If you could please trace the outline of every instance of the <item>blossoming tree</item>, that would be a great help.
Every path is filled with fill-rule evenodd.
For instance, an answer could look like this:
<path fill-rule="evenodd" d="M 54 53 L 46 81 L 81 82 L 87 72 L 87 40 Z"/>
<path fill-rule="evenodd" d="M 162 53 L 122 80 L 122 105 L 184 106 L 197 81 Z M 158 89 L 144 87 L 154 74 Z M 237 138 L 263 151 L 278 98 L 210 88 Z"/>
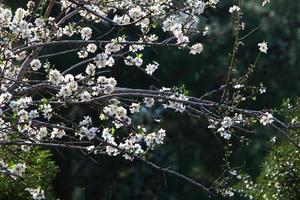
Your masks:
<path fill-rule="evenodd" d="M 245 25 L 242 20 L 242 8 L 239 2 L 231 7 L 228 13 L 234 20 L 235 43 L 232 51 L 227 80 L 215 90 L 205 93 L 199 97 L 188 96 L 185 91 L 177 88 L 159 88 L 149 85 L 149 89 L 140 89 L 137 83 L 135 88 L 119 87 L 117 79 L 105 72 L 122 62 L 129 68 L 135 68 L 155 79 L 155 75 L 161 66 L 156 59 L 146 63 L 143 52 L 156 47 L 169 49 L 174 48 L 188 51 L 195 56 L 206 50 L 201 43 L 193 42 L 200 37 L 204 42 L 209 29 L 205 27 L 199 28 L 198 23 L 205 10 L 217 9 L 219 0 L 189 0 L 183 1 L 161 0 L 128 0 L 116 1 L 94 0 L 87 1 L 83 0 L 45 0 L 38 4 L 30 0 L 25 8 L 19 8 L 14 11 L 3 4 L 0 8 L 0 86 L 0 114 L 0 146 L 18 146 L 24 151 L 29 151 L 35 146 L 75 149 L 90 154 L 106 154 L 110 156 L 122 156 L 130 161 L 138 160 L 153 168 L 175 176 L 206 191 L 210 195 L 220 194 L 231 196 L 233 191 L 207 187 L 193 179 L 171 169 L 161 167 L 147 159 L 147 153 L 163 143 L 168 134 L 164 127 L 159 127 L 160 119 L 155 119 L 158 129 L 146 128 L 146 124 L 137 124 L 132 122 L 132 116 L 154 106 L 161 105 L 163 109 L 170 109 L 180 114 L 184 112 L 196 117 L 200 116 L 206 118 L 212 131 L 216 136 L 229 141 L 232 136 L 239 137 L 235 130 L 250 132 L 252 124 L 258 121 L 263 125 L 270 125 L 288 137 L 287 131 L 288 126 L 273 116 L 271 110 L 251 110 L 241 107 L 240 104 L 265 92 L 264 86 L 250 86 L 246 84 L 262 53 L 267 54 L 267 42 L 260 42 L 257 48 L 258 56 L 245 75 L 235 78 L 232 73 L 236 66 L 237 52 L 243 43 L 239 34 Z M 5 160 L 1 160 L 0 169 L 2 174 L 17 180 L 26 170 L 26 162 L 11 166 Z M 82 61 L 69 66 L 58 66 L 48 60 L 61 56 L 67 57 L 71 55 L 77 57 Z M 78 107 L 97 113 L 97 117 L 77 114 L 75 119 L 69 116 Z M 44 199 L 44 188 L 27 188 L 34 199 Z M 217 93 L 220 97 L 219 101 L 211 101 L 210 96 Z M 50 47 L 56 51 L 45 55 Z M 70 47 L 66 50 L 60 50 L 61 47 Z M 160 30 L 165 34 L 156 34 Z M 118 134 L 121 130 L 127 134 Z M 262 1 L 263 6 L 269 1 Z M 290 141 L 298 147 L 297 143 Z"/>

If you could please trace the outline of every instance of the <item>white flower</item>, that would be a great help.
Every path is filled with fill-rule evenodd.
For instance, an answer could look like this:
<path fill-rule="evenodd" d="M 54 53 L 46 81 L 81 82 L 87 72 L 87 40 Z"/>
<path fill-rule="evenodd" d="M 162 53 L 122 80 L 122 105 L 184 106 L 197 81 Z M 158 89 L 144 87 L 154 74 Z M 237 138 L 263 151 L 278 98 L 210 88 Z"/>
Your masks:
<path fill-rule="evenodd" d="M 80 96 L 81 100 L 81 101 L 86 102 L 84 101 L 89 101 L 91 98 L 91 94 L 87 91 L 83 91 L 85 92 L 82 92 Z"/>
<path fill-rule="evenodd" d="M 122 16 L 115 15 L 113 19 L 113 21 L 119 24 L 128 24 L 130 21 L 130 19 L 128 15 L 124 15 Z"/>
<path fill-rule="evenodd" d="M 88 74 L 90 76 L 94 76 L 95 75 L 95 71 L 96 67 L 94 64 L 89 63 L 85 71 L 87 75 Z"/>
<path fill-rule="evenodd" d="M 114 140 L 114 138 L 111 133 L 110 133 L 108 128 L 104 128 L 106 129 L 103 129 L 102 136 L 100 136 L 104 139 L 103 140 L 113 145 L 117 146 L 117 145 Z M 106 148 L 106 153 L 111 156 L 115 156 L 119 154 L 119 151 L 115 148 L 111 146 L 107 145 Z"/>
<path fill-rule="evenodd" d="M 125 64 L 129 66 L 130 66 L 134 65 L 133 61 L 133 57 L 131 56 L 127 56 L 124 60 Z"/>
<path fill-rule="evenodd" d="M 8 167 L 6 163 L 2 160 L 0 160 L 0 169 L 3 169 L 4 167 L 4 169 Z"/>
<path fill-rule="evenodd" d="M 270 141 L 271 143 L 275 143 L 277 138 L 276 137 L 275 135 L 274 137 L 272 137 Z"/>
<path fill-rule="evenodd" d="M 230 133 L 226 131 L 224 126 L 221 127 L 216 131 L 220 133 L 220 136 L 227 140 L 229 140 L 231 138 L 231 134 Z"/>
<path fill-rule="evenodd" d="M 101 138 L 102 137 L 105 141 L 113 141 L 114 139 L 110 133 L 108 128 L 104 128 L 106 129 L 103 129 Z"/>
<path fill-rule="evenodd" d="M 139 143 L 141 141 L 142 137 L 135 135 L 130 137 L 120 144 L 119 147 L 129 153 L 134 153 L 132 154 L 138 155 L 144 153 L 144 151 Z M 135 158 L 128 154 L 124 154 L 125 159 L 133 160 L 133 158 Z"/>
<path fill-rule="evenodd" d="M 83 49 L 84 50 L 81 50 L 77 53 L 79 57 L 80 58 L 84 58 L 88 57 L 88 51 L 87 51 Z"/>
<path fill-rule="evenodd" d="M 90 116 L 84 116 L 84 118 L 79 124 L 80 126 L 84 126 L 89 125 L 92 123 L 92 120 Z"/>
<path fill-rule="evenodd" d="M 270 0 L 264 0 L 262 4 L 262 6 L 264 6 L 268 3 L 270 3 Z"/>
<path fill-rule="evenodd" d="M 140 6 L 137 6 L 129 10 L 129 16 L 134 19 L 137 19 L 142 17 L 143 15 L 143 13 Z"/>
<path fill-rule="evenodd" d="M 266 92 L 266 87 L 261 87 L 259 90 L 260 94 L 262 94 Z"/>
<path fill-rule="evenodd" d="M 21 98 L 16 101 L 10 101 L 10 104 L 9 105 L 14 111 L 20 109 L 25 109 L 29 107 L 29 106 L 32 102 L 32 98 L 30 97 L 23 97 Z"/>
<path fill-rule="evenodd" d="M 64 79 L 64 78 L 59 71 L 55 69 L 56 70 L 50 70 L 49 75 L 49 81 L 55 84 L 57 84 L 61 83 Z"/>
<path fill-rule="evenodd" d="M 69 87 L 65 86 L 61 87 L 61 88 L 58 94 L 58 95 L 63 97 L 64 98 L 68 97 L 72 95 L 72 91 Z"/>
<path fill-rule="evenodd" d="M 27 54 L 26 51 L 23 51 L 15 55 L 17 60 L 20 61 L 26 58 Z M 1 20 L 0 19 L 0 21 L 1 21 Z"/>
<path fill-rule="evenodd" d="M 106 66 L 107 64 L 108 59 L 108 55 L 105 53 L 100 53 L 102 54 L 98 54 L 96 57 L 95 61 L 94 61 L 98 68 L 102 68 Z"/>
<path fill-rule="evenodd" d="M 35 189 L 29 188 L 24 189 L 29 192 L 34 200 L 43 200 L 45 199 L 44 190 L 43 190 L 40 188 Z"/>
<path fill-rule="evenodd" d="M 89 44 L 87 47 L 87 51 L 91 53 L 95 53 L 97 49 L 97 46 L 94 44 Z"/>
<path fill-rule="evenodd" d="M 82 39 L 85 40 L 89 40 L 91 38 L 92 34 L 92 29 L 88 27 L 84 27 L 83 29 L 82 27 L 81 33 L 80 31 Z"/>
<path fill-rule="evenodd" d="M 132 52 L 136 52 L 141 51 L 146 47 L 143 45 L 139 45 L 133 44 L 135 45 L 131 45 L 129 48 L 129 50 Z"/>
<path fill-rule="evenodd" d="M 235 193 L 231 191 L 226 190 L 225 193 L 226 195 L 230 197 L 234 196 Z"/>
<path fill-rule="evenodd" d="M 109 57 L 108 62 L 107 60 L 106 65 L 112 67 L 115 63 L 115 61 L 113 57 Z"/>
<path fill-rule="evenodd" d="M 200 1 L 198 0 L 196 1 L 192 1 L 192 6 L 194 6 L 195 14 L 200 15 L 203 13 L 205 8 L 206 4 L 204 1 L 200 0 Z"/>
<path fill-rule="evenodd" d="M 233 5 L 233 6 L 229 8 L 229 12 L 231 13 L 235 12 L 239 12 L 240 11 L 240 7 L 239 7 L 235 5 Z"/>
<path fill-rule="evenodd" d="M 184 47 L 185 46 L 189 43 L 189 38 L 186 36 L 180 35 L 177 39 L 177 44 L 179 44 Z"/>
<path fill-rule="evenodd" d="M 15 21 L 17 22 L 22 20 L 23 18 L 29 14 L 27 11 L 22 8 L 18 8 L 15 13 L 14 20 Z"/>
<path fill-rule="evenodd" d="M 88 151 L 93 151 L 95 148 L 95 146 L 93 145 L 89 146 L 87 146 L 86 149 Z"/>
<path fill-rule="evenodd" d="M 111 94 L 114 90 L 115 86 L 111 84 L 106 84 L 104 87 L 104 94 Z"/>
<path fill-rule="evenodd" d="M 48 119 L 52 116 L 52 112 L 53 110 L 50 104 L 42 104 L 42 106 L 41 104 L 39 108 L 42 112 L 44 117 L 48 118 Z"/>
<path fill-rule="evenodd" d="M 273 123 L 274 119 L 273 120 L 273 115 L 271 113 L 267 112 L 263 114 L 260 118 L 260 123 L 264 125 L 265 127 L 268 123 L 269 124 Z"/>
<path fill-rule="evenodd" d="M 147 135 L 146 135 L 144 139 L 148 147 L 153 148 L 153 146 L 159 144 L 163 144 L 165 136 L 166 136 L 165 130 L 164 129 L 160 129 L 159 131 L 151 133 Z"/>
<path fill-rule="evenodd" d="M 8 9 L 1 7 L 0 10 L 0 24 L 4 25 L 8 25 L 10 22 L 12 17 L 12 13 L 10 9 Z"/>
<path fill-rule="evenodd" d="M 30 65 L 33 70 L 36 71 L 41 68 L 42 65 L 40 61 L 41 60 L 35 59 L 31 61 Z"/>
<path fill-rule="evenodd" d="M 264 42 L 258 44 L 259 50 L 264 53 L 267 54 L 268 46 L 267 47 L 267 42 L 264 41 Z"/>
<path fill-rule="evenodd" d="M 174 101 L 168 101 L 168 103 L 167 104 L 163 104 L 164 108 L 169 108 L 173 109 L 177 112 L 179 112 L 183 113 L 185 111 L 186 107 L 183 103 L 178 102 Z M 177 96 L 175 95 L 168 96 L 170 97 L 170 98 L 179 100 L 183 101 L 187 101 L 188 99 L 189 98 L 181 94 Z"/>
<path fill-rule="evenodd" d="M 245 86 L 242 84 L 237 84 L 232 87 L 235 89 L 239 89 Z"/>
<path fill-rule="evenodd" d="M 230 117 L 226 116 L 227 117 L 224 117 L 222 122 L 221 123 L 222 127 L 226 128 L 230 128 L 233 124 L 232 119 Z"/>
<path fill-rule="evenodd" d="M 63 129 L 53 128 L 53 131 L 51 133 L 51 138 L 61 138 L 65 135 L 65 131 Z"/>
<path fill-rule="evenodd" d="M 106 153 L 111 156 L 115 156 L 119 154 L 120 153 L 119 150 L 111 146 L 107 145 L 106 148 Z M 109 143 L 115 145 L 117 144 L 115 143 Z"/>
<path fill-rule="evenodd" d="M 37 140 L 41 140 L 47 136 L 48 134 L 47 128 L 45 127 L 41 127 L 37 133 L 37 137 L 36 135 Z"/>
<path fill-rule="evenodd" d="M 31 110 L 29 113 L 30 120 L 31 119 L 33 119 L 39 117 L 39 114 L 37 110 Z"/>
<path fill-rule="evenodd" d="M 158 69 L 159 64 L 157 62 L 153 61 L 153 64 L 149 64 L 147 65 L 145 70 L 147 74 L 151 75 L 155 72 L 154 71 Z"/>
<path fill-rule="evenodd" d="M 112 40 L 112 42 L 105 45 L 105 52 L 106 54 L 110 54 L 115 52 L 119 52 L 117 51 L 121 50 L 122 47 L 123 46 L 117 43 L 122 42 L 122 40 L 120 41 L 116 40 Z"/>
<path fill-rule="evenodd" d="M 215 5 L 220 2 L 218 1 L 220 0 L 209 0 L 209 3 Z"/>
<path fill-rule="evenodd" d="M 45 22 L 44 19 L 40 18 L 37 18 L 34 23 L 35 23 L 35 25 L 39 28 L 43 28 L 45 26 Z"/>
<path fill-rule="evenodd" d="M 134 65 L 138 66 L 138 67 L 142 65 L 143 61 L 144 60 L 140 57 L 135 57 L 133 60 Z"/>
<path fill-rule="evenodd" d="M 107 78 L 103 76 L 99 76 L 97 79 L 97 83 L 98 83 L 101 85 L 94 90 L 96 90 L 100 89 L 101 92 L 102 90 L 105 94 L 109 94 L 113 92 L 115 88 L 116 84 L 117 86 L 117 81 L 113 78 Z"/>
<path fill-rule="evenodd" d="M 206 26 L 203 31 L 202 34 L 204 36 L 206 36 L 209 32 L 209 28 L 210 27 Z"/>
<path fill-rule="evenodd" d="M 160 129 L 156 134 L 156 140 L 155 138 L 156 144 L 163 144 L 163 141 L 166 135 L 166 131 L 164 129 Z"/>
<path fill-rule="evenodd" d="M 66 87 L 71 91 L 73 92 L 77 90 L 78 88 L 78 83 L 75 81 L 67 83 Z"/>
<path fill-rule="evenodd" d="M 196 55 L 194 54 L 199 54 L 203 51 L 203 47 L 201 43 L 196 43 L 198 44 L 194 44 L 190 49 L 190 53 Z"/>
<path fill-rule="evenodd" d="M 20 163 L 16 165 L 15 165 L 13 169 L 10 170 L 10 172 L 14 175 L 18 176 L 22 176 L 25 171 L 27 167 L 26 164 L 22 163 L 24 164 L 20 164 Z"/>
<path fill-rule="evenodd" d="M 222 137 L 227 140 L 229 140 L 231 138 L 231 134 L 227 132 L 224 131 L 220 133 L 221 137 Z"/>
<path fill-rule="evenodd" d="M 130 107 L 130 111 L 131 113 L 135 113 L 139 112 L 140 108 L 140 103 L 132 103 Z"/>
<path fill-rule="evenodd" d="M 88 139 L 91 140 L 96 136 L 96 131 L 97 133 L 98 129 L 99 128 L 93 127 L 89 129 L 88 129 L 84 132 Z"/>
<path fill-rule="evenodd" d="M 6 92 L 7 93 L 2 93 L 0 96 L 0 107 L 5 105 L 2 104 L 8 103 L 10 100 L 12 96 L 10 93 Z"/>
<path fill-rule="evenodd" d="M 74 80 L 74 76 L 71 74 L 67 74 L 66 76 L 65 74 L 64 81 L 68 83 L 69 82 L 73 82 Z"/>
<path fill-rule="evenodd" d="M 146 107 L 152 107 L 153 106 L 155 102 L 153 98 L 146 98 L 148 97 L 144 98 L 144 102 L 146 105 Z"/>

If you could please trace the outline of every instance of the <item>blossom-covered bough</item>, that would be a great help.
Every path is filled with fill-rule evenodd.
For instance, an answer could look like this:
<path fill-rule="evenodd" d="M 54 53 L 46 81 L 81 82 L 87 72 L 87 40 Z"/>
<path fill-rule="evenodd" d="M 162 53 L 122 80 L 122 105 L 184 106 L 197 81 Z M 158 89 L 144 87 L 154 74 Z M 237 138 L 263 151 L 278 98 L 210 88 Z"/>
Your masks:
<path fill-rule="evenodd" d="M 261 52 L 267 53 L 267 42 L 259 43 L 258 56 L 254 64 L 250 65 L 248 73 L 240 77 L 231 76 L 235 66 L 236 53 L 243 39 L 238 32 L 244 27 L 240 5 L 235 5 L 228 9 L 234 20 L 236 38 L 229 70 L 227 82 L 214 91 L 208 92 L 199 97 L 188 96 L 184 91 L 177 88 L 161 88 L 149 87 L 149 89 L 129 88 L 118 86 L 118 80 L 108 75 L 111 68 L 122 62 L 129 67 L 135 67 L 152 77 L 160 66 L 157 60 L 145 63 L 143 51 L 154 48 L 176 48 L 189 51 L 193 56 L 203 52 L 203 44 L 191 42 L 200 37 L 204 39 L 208 32 L 208 27 L 199 28 L 198 23 L 206 9 L 216 9 L 219 0 L 189 0 L 183 1 L 161 0 L 130 0 L 114 1 L 92 0 L 88 1 L 80 0 L 46 0 L 37 5 L 33 1 L 29 1 L 26 8 L 19 8 L 14 11 L 2 4 L 0 8 L 0 86 L 0 114 L 0 146 L 18 145 L 25 151 L 30 151 L 31 146 L 37 146 L 74 149 L 85 151 L 91 154 L 107 154 L 111 156 L 120 155 L 129 160 L 137 159 L 156 169 L 176 176 L 207 191 L 211 196 L 221 190 L 213 186 L 207 187 L 198 182 L 171 169 L 159 166 L 148 160 L 146 154 L 157 146 L 163 144 L 167 133 L 162 127 L 147 131 L 144 124 L 132 124 L 132 116 L 142 112 L 142 108 L 149 108 L 160 105 L 165 109 L 171 109 L 180 113 L 185 112 L 194 117 L 202 117 L 206 118 L 212 131 L 225 140 L 230 140 L 232 136 L 239 137 L 235 130 L 251 132 L 251 125 L 257 121 L 264 125 L 270 125 L 288 137 L 289 126 L 274 117 L 269 110 L 254 111 L 239 107 L 240 103 L 256 96 L 265 91 L 263 85 L 256 87 L 246 85 L 247 79 L 255 67 Z M 17 179 L 26 169 L 26 162 L 12 168 L 3 160 L 0 164 L 2 174 Z M 58 56 L 78 56 L 81 62 L 67 66 L 57 66 L 49 61 Z M 43 199 L 44 191 L 40 189 L 29 188 L 28 190 L 35 199 Z M 86 115 L 73 114 L 78 107 L 95 112 L 98 117 Z M 210 100 L 211 95 L 216 93 L 222 96 L 218 102 Z M 155 34 L 156 30 L 165 32 L 165 34 Z M 124 131 L 128 134 L 118 134 L 119 130 Z M 70 117 L 71 113 L 77 117 Z M 155 122 L 159 125 L 159 118 Z M 299 147 L 298 143 L 292 142 Z M 52 49 L 50 54 L 48 49 Z"/>

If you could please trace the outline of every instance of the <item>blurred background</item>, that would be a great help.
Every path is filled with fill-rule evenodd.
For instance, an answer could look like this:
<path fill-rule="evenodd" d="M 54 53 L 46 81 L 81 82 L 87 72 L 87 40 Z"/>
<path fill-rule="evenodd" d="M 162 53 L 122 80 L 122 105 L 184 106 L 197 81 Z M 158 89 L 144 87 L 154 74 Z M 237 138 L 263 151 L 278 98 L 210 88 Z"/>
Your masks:
<path fill-rule="evenodd" d="M 120 157 L 111 157 L 104 155 L 91 156 L 93 159 L 74 151 L 53 150 L 53 157 L 60 170 L 53 183 L 53 189 L 52 196 L 64 200 L 72 199 L 77 200 L 138 200 L 143 199 L 148 200 L 205 200 L 211 199 L 208 194 L 195 186 L 176 178 L 152 169 L 137 161 L 130 162 Z M 246 103 L 247 108 L 255 109 L 272 108 L 280 108 L 283 99 L 300 96 L 300 2 L 292 0 L 274 0 L 262 8 L 260 1 L 244 1 L 242 8 L 244 12 L 243 21 L 247 24 L 242 36 L 254 29 L 259 28 L 244 40 L 244 44 L 238 54 L 238 66 L 235 75 L 242 74 L 254 60 L 258 52 L 257 43 L 267 40 L 269 48 L 268 54 L 262 56 L 257 67 L 247 83 L 259 86 L 262 82 L 268 91 L 253 102 Z M 203 42 L 204 50 L 200 55 L 195 56 L 189 55 L 188 51 L 172 49 L 152 49 L 144 52 L 144 58 L 156 60 L 160 63 L 160 68 L 154 74 L 159 81 L 148 76 L 138 69 L 125 67 L 120 61 L 107 76 L 115 76 L 120 86 L 138 88 L 184 86 L 189 90 L 191 96 L 200 96 L 206 92 L 216 89 L 225 83 L 228 71 L 229 55 L 233 47 L 234 39 L 231 26 L 231 19 L 228 11 L 235 1 L 221 1 L 216 9 L 209 9 L 200 20 L 200 25 L 207 24 L 211 30 L 206 38 L 194 38 L 195 41 Z M 153 116 L 162 118 L 162 127 L 167 130 L 166 143 L 149 154 L 148 158 L 159 165 L 171 168 L 209 186 L 222 172 L 224 153 L 224 141 L 218 139 L 207 128 L 207 122 L 203 119 L 197 119 L 170 111 L 162 111 L 161 107 L 156 107 L 151 110 L 144 109 L 143 113 L 134 117 L 135 122 L 142 122 L 153 128 Z M 255 134 L 249 136 L 252 141 L 248 146 L 234 141 L 232 148 L 234 152 L 230 160 L 232 166 L 247 166 L 246 171 L 255 178 L 260 172 L 260 165 L 264 157 L 268 152 L 268 139 L 278 134 L 274 130 L 255 126 Z M 77 61 L 76 56 L 67 58 L 62 56 L 50 61 L 59 66 L 69 66 Z M 8 0 L 7 3 L 13 8 L 26 5 L 26 1 L 14 1 Z M 77 114 L 85 114 L 85 110 L 76 110 Z M 44 54 L 51 52 L 50 47 L 49 49 Z"/>

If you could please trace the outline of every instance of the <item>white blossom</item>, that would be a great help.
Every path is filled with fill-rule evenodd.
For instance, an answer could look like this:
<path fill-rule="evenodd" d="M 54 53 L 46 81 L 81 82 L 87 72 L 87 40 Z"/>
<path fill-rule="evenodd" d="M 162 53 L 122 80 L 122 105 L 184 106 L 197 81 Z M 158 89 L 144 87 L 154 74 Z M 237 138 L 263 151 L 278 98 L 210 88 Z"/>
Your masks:
<path fill-rule="evenodd" d="M 141 106 L 140 103 L 132 103 L 130 107 L 130 111 L 131 113 L 135 113 L 139 112 Z"/>
<path fill-rule="evenodd" d="M 190 49 L 190 53 L 196 55 L 194 54 L 199 54 L 203 51 L 203 47 L 201 43 L 196 43 L 198 44 L 194 44 Z"/>
<path fill-rule="evenodd" d="M 84 27 L 83 29 L 82 27 L 81 33 L 80 31 L 82 39 L 85 40 L 89 40 L 92 36 L 92 29 L 88 27 Z"/>
<path fill-rule="evenodd" d="M 4 92 L 6 93 L 2 93 L 0 96 L 0 107 L 4 106 L 4 104 L 8 103 L 10 100 L 12 96 L 9 92 Z"/>
<path fill-rule="evenodd" d="M 233 124 L 233 122 L 231 118 L 227 116 L 225 118 L 224 116 L 222 123 L 221 121 L 221 125 L 225 128 L 230 128 Z"/>
<path fill-rule="evenodd" d="M 91 53 L 95 53 L 97 49 L 97 46 L 94 44 L 89 44 L 87 47 L 87 51 Z"/>
<path fill-rule="evenodd" d="M 41 68 L 42 65 L 40 61 L 41 60 L 35 59 L 33 60 L 32 60 L 30 64 L 32 69 L 35 71 L 36 71 Z"/>
<path fill-rule="evenodd" d="M 102 136 L 103 139 L 110 144 L 112 145 L 106 145 L 106 153 L 111 156 L 115 156 L 119 154 L 120 153 L 119 150 L 112 146 L 113 145 L 116 146 L 117 146 L 116 142 L 115 142 L 114 138 L 111 134 L 108 128 L 104 128 L 106 129 L 103 129 Z"/>
<path fill-rule="evenodd" d="M 145 139 L 144 137 L 146 143 L 148 147 L 153 148 L 154 145 L 163 144 L 165 136 L 166 136 L 165 130 L 164 129 L 160 129 L 156 132 L 151 133 L 147 135 L 146 135 Z"/>
<path fill-rule="evenodd" d="M 128 12 L 130 17 L 134 19 L 137 19 L 142 17 L 144 13 L 143 14 L 141 7 L 139 6 L 137 6 L 129 10 L 129 12 Z"/>
<path fill-rule="evenodd" d="M 34 200 L 44 200 L 45 198 L 44 190 L 43 190 L 40 188 L 35 189 L 31 188 L 27 188 L 24 190 L 28 191 Z"/>
<path fill-rule="evenodd" d="M 240 7 L 239 7 L 235 5 L 233 5 L 233 6 L 229 8 L 229 12 L 231 13 L 235 12 L 239 12 L 240 11 Z"/>
<path fill-rule="evenodd" d="M 267 54 L 268 46 L 267 47 L 267 42 L 263 42 L 258 44 L 259 50 L 260 51 L 263 53 Z"/>
<path fill-rule="evenodd" d="M 54 69 L 55 70 L 50 70 L 49 75 L 49 81 L 55 84 L 57 84 L 61 83 L 64 79 L 64 78 L 58 70 Z"/>
<path fill-rule="evenodd" d="M 147 74 L 151 75 L 155 72 L 154 71 L 158 69 L 159 64 L 155 61 L 152 61 L 154 62 L 147 65 L 145 70 Z"/>
<path fill-rule="evenodd" d="M 148 97 L 144 98 L 144 102 L 147 108 L 148 107 L 152 107 L 153 106 L 155 102 L 153 98 L 146 98 Z"/>
<path fill-rule="evenodd" d="M 98 68 L 102 68 L 106 66 L 107 64 L 108 59 L 108 55 L 105 53 L 100 53 L 102 54 L 98 54 L 96 57 L 95 61 L 94 61 Z"/>
<path fill-rule="evenodd" d="M 116 15 L 114 16 L 113 21 L 119 24 L 129 24 L 130 23 L 130 19 L 128 15 L 125 14 L 125 15 L 120 16 Z"/>
<path fill-rule="evenodd" d="M 25 163 L 21 163 L 17 164 L 11 169 L 10 170 L 11 174 L 15 177 L 14 178 L 22 177 L 22 176 L 25 171 L 27 167 Z"/>
<path fill-rule="evenodd" d="M 65 131 L 63 129 L 53 128 L 53 131 L 51 133 L 51 138 L 63 138 L 61 137 L 65 136 Z"/>
<path fill-rule="evenodd" d="M 270 3 L 270 0 L 263 0 L 262 5 L 263 6 L 264 6 L 268 3 Z"/>
<path fill-rule="evenodd" d="M 261 115 L 260 119 L 260 123 L 264 125 L 265 126 L 274 122 L 273 115 L 271 113 L 267 112 L 265 113 L 262 115 Z"/>
<path fill-rule="evenodd" d="M 87 91 L 85 91 L 80 94 L 81 101 L 83 101 L 83 102 L 91 100 L 91 94 Z"/>
<path fill-rule="evenodd" d="M 96 67 L 94 64 L 90 63 L 89 62 L 88 66 L 87 66 L 85 71 L 87 75 L 88 74 L 90 76 L 94 76 L 95 75 L 95 71 Z"/>

